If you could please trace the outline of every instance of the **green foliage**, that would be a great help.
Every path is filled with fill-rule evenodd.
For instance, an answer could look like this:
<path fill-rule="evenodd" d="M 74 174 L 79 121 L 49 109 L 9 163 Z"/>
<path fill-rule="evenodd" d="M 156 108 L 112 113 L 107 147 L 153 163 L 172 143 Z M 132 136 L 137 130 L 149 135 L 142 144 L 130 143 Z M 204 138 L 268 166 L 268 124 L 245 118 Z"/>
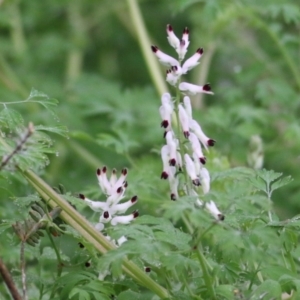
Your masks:
<path fill-rule="evenodd" d="M 211 82 L 215 96 L 209 99 L 195 95 L 193 115 L 208 135 L 217 140 L 216 147 L 206 155 L 211 178 L 210 194 L 199 196 L 202 202 L 215 201 L 225 217 L 224 223 L 213 219 L 204 207 L 195 207 L 196 197 L 185 196 L 176 201 L 169 201 L 168 183 L 159 179 L 162 168 L 159 153 L 164 141 L 158 111 L 161 95 L 154 90 L 147 55 L 143 56 L 137 31 L 128 3 L 136 1 L 3 1 L 0 14 L 1 41 L 0 60 L 0 120 L 0 257 L 10 271 L 18 290 L 22 291 L 22 271 L 20 265 L 21 241 L 28 241 L 36 247 L 25 246 L 24 257 L 29 299 L 159 299 L 150 282 L 154 282 L 166 290 L 170 299 L 212 299 L 211 287 L 216 299 L 280 299 L 284 292 L 292 295 L 290 299 L 299 299 L 300 288 L 298 258 L 300 254 L 298 245 L 300 224 L 299 209 L 299 154 L 300 140 L 299 107 L 300 73 L 298 69 L 300 9 L 297 0 L 235 1 L 208 0 L 144 1 L 138 2 L 151 40 L 166 52 L 165 27 L 170 22 L 177 33 L 187 25 L 191 31 L 189 54 L 204 46 L 205 54 L 201 59 L 200 70 L 187 75 L 187 80 L 200 84 Z M 82 193 L 94 199 L 105 200 L 97 186 L 96 169 L 104 165 L 119 168 L 129 167 L 128 186 L 124 201 L 137 194 L 140 217 L 128 225 L 108 226 L 104 232 L 114 242 L 125 235 L 127 241 L 115 249 L 102 251 L 93 239 L 83 235 L 65 220 L 66 211 L 54 220 L 49 218 L 51 197 L 41 196 L 46 190 L 25 179 L 24 172 L 30 168 L 54 187 L 61 183 L 67 188 L 57 190 L 59 194 L 92 224 L 98 222 L 99 214 L 90 212 L 77 194 Z M 247 155 L 256 149 L 249 144 L 254 135 L 259 135 L 263 143 L 258 155 L 263 157 L 262 168 L 255 170 L 247 165 Z M 152 281 L 134 276 L 125 264 L 127 260 L 134 263 Z M 10 295 L 0 277 L 0 298 L 9 299 Z"/>

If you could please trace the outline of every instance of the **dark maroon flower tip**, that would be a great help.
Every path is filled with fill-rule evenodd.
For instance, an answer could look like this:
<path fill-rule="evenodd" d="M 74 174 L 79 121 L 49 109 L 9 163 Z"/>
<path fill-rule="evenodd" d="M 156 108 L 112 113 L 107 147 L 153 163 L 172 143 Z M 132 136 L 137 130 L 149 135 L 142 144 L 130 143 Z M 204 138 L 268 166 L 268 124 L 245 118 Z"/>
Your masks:
<path fill-rule="evenodd" d="M 168 74 L 172 72 L 170 69 L 168 70 L 166 70 L 166 74 Z"/>
<path fill-rule="evenodd" d="M 152 44 L 151 48 L 154 53 L 155 53 L 159 50 L 157 46 L 153 46 Z"/>
<path fill-rule="evenodd" d="M 97 176 L 100 176 L 101 174 L 101 169 L 99 167 L 97 170 Z"/>
<path fill-rule="evenodd" d="M 105 165 L 102 169 L 102 172 L 105 173 L 106 173 L 107 169 L 107 167 Z"/>
<path fill-rule="evenodd" d="M 149 267 L 144 267 L 144 271 L 147 273 L 151 272 L 151 268 Z"/>
<path fill-rule="evenodd" d="M 106 211 L 103 213 L 103 217 L 106 219 L 110 218 L 109 217 L 109 213 L 110 212 Z"/>
<path fill-rule="evenodd" d="M 85 200 L 85 196 L 83 194 L 79 194 L 79 198 L 83 200 Z"/>
<path fill-rule="evenodd" d="M 122 175 L 125 175 L 123 176 L 127 175 L 128 171 L 127 168 L 123 168 L 122 171 Z"/>
<path fill-rule="evenodd" d="M 189 131 L 184 131 L 183 133 L 186 139 L 187 138 L 188 138 L 190 134 Z"/>
<path fill-rule="evenodd" d="M 134 218 L 136 218 L 140 215 L 139 214 L 138 210 L 136 210 L 132 213 Z"/>
<path fill-rule="evenodd" d="M 163 120 L 161 123 L 161 127 L 167 128 L 169 124 L 168 120 Z"/>
<path fill-rule="evenodd" d="M 206 163 L 206 157 L 200 157 L 199 159 L 202 164 L 205 165 Z"/>
<path fill-rule="evenodd" d="M 204 85 L 203 88 L 204 91 L 211 91 L 211 87 L 209 83 L 208 83 Z"/>
<path fill-rule="evenodd" d="M 170 166 L 175 166 L 176 164 L 176 159 L 174 158 L 170 159 L 169 162 Z"/>
<path fill-rule="evenodd" d="M 86 262 L 85 265 L 85 267 L 90 267 L 91 265 L 91 263 L 90 262 Z"/>
<path fill-rule="evenodd" d="M 176 72 L 178 69 L 178 67 L 176 66 L 171 66 L 171 70 L 174 72 Z"/>
<path fill-rule="evenodd" d="M 183 34 L 189 34 L 189 30 L 188 27 L 185 27 L 183 31 Z"/>
<path fill-rule="evenodd" d="M 218 214 L 217 216 L 220 221 L 224 221 L 225 220 L 225 216 L 222 214 Z"/>
<path fill-rule="evenodd" d="M 137 202 L 138 198 L 136 195 L 131 198 L 131 202 L 133 203 Z"/>
<path fill-rule="evenodd" d="M 167 26 L 167 30 L 171 32 L 173 31 L 173 29 L 171 25 L 169 23 Z"/>
<path fill-rule="evenodd" d="M 211 147 L 215 145 L 216 141 L 212 139 L 209 139 L 207 142 L 208 146 L 212 146 Z"/>
<path fill-rule="evenodd" d="M 196 186 L 200 186 L 201 185 L 199 179 L 195 179 L 191 181 L 193 182 L 192 183 Z"/>
<path fill-rule="evenodd" d="M 161 173 L 161 179 L 167 179 L 168 177 L 168 173 L 164 171 Z"/>
<path fill-rule="evenodd" d="M 173 193 L 171 193 L 170 197 L 172 201 L 175 201 L 176 199 L 176 195 Z"/>
<path fill-rule="evenodd" d="M 123 188 L 121 187 L 120 186 L 117 190 L 117 194 L 118 192 L 119 194 L 123 192 Z"/>
<path fill-rule="evenodd" d="M 128 182 L 126 181 L 125 180 L 123 184 L 124 188 L 127 188 L 128 186 Z"/>
<path fill-rule="evenodd" d="M 80 248 L 84 248 L 85 247 L 80 241 L 78 244 Z"/>
<path fill-rule="evenodd" d="M 115 168 L 112 170 L 112 174 L 114 174 L 114 176 L 117 172 L 117 170 Z"/>
<path fill-rule="evenodd" d="M 196 52 L 201 55 L 204 53 L 204 49 L 202 48 L 198 48 Z"/>

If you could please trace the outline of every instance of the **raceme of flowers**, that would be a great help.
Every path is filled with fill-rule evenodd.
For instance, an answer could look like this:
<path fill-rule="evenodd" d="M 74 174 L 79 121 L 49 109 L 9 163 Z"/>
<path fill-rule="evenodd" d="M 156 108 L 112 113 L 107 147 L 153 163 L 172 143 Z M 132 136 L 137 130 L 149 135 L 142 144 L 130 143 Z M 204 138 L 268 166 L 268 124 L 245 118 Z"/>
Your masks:
<path fill-rule="evenodd" d="M 86 197 L 82 194 L 79 194 L 79 197 L 93 210 L 97 212 L 101 212 L 100 216 L 99 221 L 94 227 L 101 232 L 104 228 L 106 223 L 109 223 L 114 226 L 118 224 L 126 224 L 130 223 L 133 219 L 137 218 L 139 214 L 137 210 L 136 210 L 129 215 L 122 216 L 118 214 L 126 213 L 127 209 L 136 204 L 139 198 L 136 195 L 126 202 L 120 203 L 124 196 L 126 189 L 128 185 L 126 179 L 128 172 L 126 168 L 123 169 L 119 178 L 117 177 L 117 173 L 116 169 L 113 169 L 110 177 L 108 180 L 107 173 L 107 169 L 105 166 L 101 169 L 97 169 L 97 173 L 96 173 L 99 184 L 102 191 L 107 197 L 105 202 L 98 201 L 94 201 Z"/>
<path fill-rule="evenodd" d="M 181 76 L 199 64 L 199 61 L 204 52 L 203 48 L 198 48 L 194 54 L 181 65 L 182 60 L 184 59 L 189 45 L 189 30 L 185 27 L 181 41 L 174 33 L 171 25 L 167 25 L 167 37 L 170 44 L 176 51 L 179 59 L 177 60 L 161 51 L 157 46 L 151 46 L 152 50 L 162 64 L 168 67 L 166 81 L 177 88 L 185 95 L 181 104 L 174 101 L 169 93 L 164 93 L 161 98 L 161 104 L 159 111 L 162 120 L 161 125 L 165 130 L 164 136 L 167 143 L 161 149 L 161 156 L 163 164 L 163 170 L 161 174 L 161 179 L 168 179 L 170 186 L 170 196 L 172 200 L 178 199 L 179 180 L 178 173 L 183 172 L 183 167 L 192 184 L 192 188 L 185 187 L 186 193 L 191 196 L 197 196 L 196 205 L 200 207 L 204 207 L 204 203 L 198 198 L 197 190 L 200 185 L 204 195 L 210 191 L 210 176 L 208 171 L 204 166 L 206 162 L 206 158 L 203 152 L 203 148 L 206 150 L 215 144 L 214 140 L 205 135 L 199 123 L 193 119 L 191 101 L 188 95 L 194 95 L 198 93 L 212 94 L 210 85 L 206 84 L 202 86 L 196 85 L 186 82 L 181 82 Z M 205 202 L 205 208 L 218 220 L 224 220 L 224 216 L 218 209 L 214 201 Z M 179 123 L 184 137 L 188 142 L 180 143 L 180 139 L 176 134 L 172 126 L 172 116 L 174 112 L 178 118 L 177 123 Z M 184 147 L 184 151 L 180 151 L 180 147 Z"/>

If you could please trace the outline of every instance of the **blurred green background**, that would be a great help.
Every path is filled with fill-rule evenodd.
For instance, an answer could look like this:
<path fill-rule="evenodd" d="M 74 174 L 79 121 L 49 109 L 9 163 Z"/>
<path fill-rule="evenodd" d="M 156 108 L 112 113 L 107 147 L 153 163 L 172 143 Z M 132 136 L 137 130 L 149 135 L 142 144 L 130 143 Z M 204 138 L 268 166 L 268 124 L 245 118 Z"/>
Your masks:
<path fill-rule="evenodd" d="M 69 128 L 69 138 L 53 136 L 57 154 L 50 157 L 51 162 L 43 175 L 51 185 L 63 184 L 72 193 L 80 192 L 90 186 L 97 188 L 95 170 L 103 165 L 120 168 L 126 166 L 130 168 L 129 180 L 132 192 L 142 196 L 146 211 L 147 205 L 167 198 L 168 190 L 167 183 L 160 181 L 161 163 L 158 152 L 163 142 L 159 116 L 160 94 L 155 88 L 140 47 L 136 27 L 127 1 L 81 0 L 9 1 L 1 0 L 0 5 L 0 94 L 1 103 L 26 99 L 32 87 L 59 100 L 57 111 L 59 123 Z M 298 0 L 230 1 L 214 0 L 202 1 L 177 0 L 173 1 L 138 1 L 139 6 L 152 43 L 159 46 L 166 54 L 175 55 L 175 51 L 169 46 L 166 37 L 166 25 L 171 23 L 178 37 L 186 25 L 191 31 L 188 57 L 199 47 L 203 47 L 205 52 L 199 67 L 188 74 L 187 81 L 198 84 L 210 82 L 215 95 L 193 97 L 195 110 L 194 115 L 209 136 L 217 140 L 213 157 L 228 160 L 231 166 L 246 166 L 251 136 L 259 135 L 263 141 L 264 167 L 293 176 L 295 181 L 276 192 L 273 197 L 281 217 L 298 214 L 300 207 L 299 171 L 300 128 L 299 124 L 300 56 L 300 6 Z M 12 107 L 22 113 L 26 123 L 31 121 L 36 125 L 56 125 L 58 121 L 41 106 L 30 104 L 17 104 Z M 24 196 L 24 189 L 17 183 L 13 183 L 16 196 Z M 163 75 L 166 69 L 160 68 Z"/>

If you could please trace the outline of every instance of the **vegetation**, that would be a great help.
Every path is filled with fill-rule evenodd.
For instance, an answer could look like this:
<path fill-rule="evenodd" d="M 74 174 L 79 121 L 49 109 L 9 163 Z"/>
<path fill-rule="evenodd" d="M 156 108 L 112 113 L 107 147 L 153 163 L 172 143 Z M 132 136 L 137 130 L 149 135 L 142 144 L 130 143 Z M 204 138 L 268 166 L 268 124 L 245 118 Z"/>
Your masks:
<path fill-rule="evenodd" d="M 299 229 L 299 167 L 300 132 L 299 117 L 300 74 L 299 48 L 300 8 L 297 0 L 233 1 L 210 0 L 142 1 L 91 1 L 84 0 L 62 1 L 13 0 L 0 2 L 0 131 L 0 202 L 0 299 L 182 299 L 266 299 L 298 299 L 300 294 L 298 233 Z M 196 130 L 188 127 L 188 132 L 182 133 L 185 106 L 181 106 L 186 92 L 180 85 L 182 81 L 195 84 L 214 95 L 199 93 L 190 96 L 193 109 L 192 118 L 201 124 L 202 130 L 217 143 L 202 148 L 210 178 L 203 173 L 194 178 L 185 154 L 195 152 L 192 135 Z M 161 58 L 155 49 L 177 58 L 167 39 L 166 24 L 170 24 L 179 39 L 183 29 L 188 27 L 190 44 L 185 59 L 191 57 L 200 48 L 195 60 L 201 64 L 170 84 L 165 79 L 166 68 L 175 76 L 174 64 L 160 65 Z M 164 180 L 161 148 L 177 142 L 163 134 L 170 129 L 160 114 L 163 93 L 170 93 L 173 113 L 169 120 L 179 143 L 174 147 L 181 153 L 183 163 L 170 161 L 173 175 Z M 120 187 L 113 178 L 108 186 L 104 177 L 116 171 Z M 171 185 L 176 184 L 176 195 L 169 198 Z M 100 200 L 96 204 L 88 199 Z"/>

